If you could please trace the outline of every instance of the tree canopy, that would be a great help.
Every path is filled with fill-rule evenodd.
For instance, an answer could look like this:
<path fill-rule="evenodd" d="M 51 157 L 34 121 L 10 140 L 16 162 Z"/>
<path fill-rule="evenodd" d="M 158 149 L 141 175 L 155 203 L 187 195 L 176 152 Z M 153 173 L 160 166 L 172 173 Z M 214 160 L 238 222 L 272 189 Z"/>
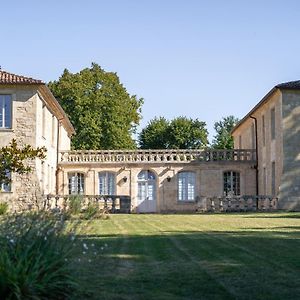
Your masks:
<path fill-rule="evenodd" d="M 198 119 L 193 120 L 193 119 L 185 117 L 178 117 L 170 121 L 169 121 L 162 117 L 152 119 L 149 123 L 141 132 L 139 136 L 139 144 L 142 149 L 197 149 L 202 148 L 207 146 L 208 141 L 207 137 L 208 133 L 206 128 L 206 123 L 198 120 Z"/>
<path fill-rule="evenodd" d="M 0 148 L 0 162 L 1 160 L 0 169 L 0 184 L 4 183 L 5 184 L 9 184 L 11 180 L 9 174 L 14 172 L 20 174 L 27 173 L 31 171 L 31 167 L 25 163 L 26 161 L 35 159 L 36 158 L 44 159 L 46 156 L 46 147 L 41 147 L 34 149 L 31 145 L 26 145 L 21 148 L 18 146 L 16 140 L 13 139 L 8 146 Z"/>
<path fill-rule="evenodd" d="M 234 142 L 231 133 L 232 130 L 239 120 L 239 119 L 231 115 L 230 116 L 224 117 L 219 121 L 214 123 L 214 129 L 216 130 L 216 134 L 212 142 L 212 148 L 217 149 L 233 149 L 234 147 Z"/>
<path fill-rule="evenodd" d="M 75 135 L 72 139 L 72 147 L 76 149 L 131 149 L 137 147 L 131 135 L 136 131 L 136 127 L 139 123 L 141 118 L 141 107 L 143 103 L 143 99 L 138 99 L 136 95 L 130 96 L 126 89 L 121 83 L 116 73 L 104 71 L 98 64 L 93 63 L 90 68 L 86 68 L 77 73 L 71 73 L 66 68 L 58 81 L 49 82 L 49 87 L 53 94 L 58 100 L 69 117 L 76 131 Z"/>

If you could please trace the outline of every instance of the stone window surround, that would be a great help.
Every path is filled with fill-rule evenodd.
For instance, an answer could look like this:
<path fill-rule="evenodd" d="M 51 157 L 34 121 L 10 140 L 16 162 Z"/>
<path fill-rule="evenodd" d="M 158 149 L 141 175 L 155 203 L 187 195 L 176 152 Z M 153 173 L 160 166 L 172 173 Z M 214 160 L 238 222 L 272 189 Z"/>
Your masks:
<path fill-rule="evenodd" d="M 11 96 L 11 114 L 10 127 L 1 127 L 0 125 L 0 131 L 12 132 L 13 130 L 13 125 L 14 121 L 13 110 L 14 105 L 13 104 L 16 100 L 16 94 L 11 92 L 11 90 L 7 89 L 5 89 L 1 92 L 0 97 L 1 95 L 6 96 Z"/>
<path fill-rule="evenodd" d="M 177 173 L 177 203 L 180 204 L 193 203 L 195 202 L 197 197 L 196 198 L 197 184 L 197 175 L 195 171 L 184 170 Z M 180 197 L 179 190 L 179 186 L 180 174 L 184 174 L 189 175 L 193 174 L 193 194 L 194 198 L 193 200 L 187 199 L 179 199 Z M 189 187 L 186 184 L 183 188 L 184 190 Z M 185 194 L 185 193 L 186 192 L 182 193 Z M 187 192 L 188 194 L 188 191 Z"/>
<path fill-rule="evenodd" d="M 225 196 L 224 183 L 225 183 L 224 179 L 225 181 L 225 173 L 229 173 L 230 171 L 231 175 L 230 173 L 231 179 L 231 185 L 232 183 L 231 189 L 231 193 L 233 188 L 234 190 L 233 183 L 233 174 L 235 173 L 239 175 L 239 193 L 237 194 L 233 193 L 233 196 L 241 196 L 242 184 L 241 180 L 242 176 L 241 177 L 241 172 L 238 170 L 230 169 L 232 170 L 225 170 L 221 173 L 223 173 L 223 192 Z M 226 196 L 228 196 L 227 194 Z"/>
<path fill-rule="evenodd" d="M 99 173 L 98 171 L 98 175 L 99 185 L 98 187 L 99 191 L 99 195 L 112 195 L 116 194 L 116 173 L 111 171 L 100 171 Z M 100 186 L 100 179 L 101 175 L 104 175 L 105 179 L 105 188 L 104 186 L 105 193 L 101 193 Z M 115 192 L 111 193 L 110 190 L 109 182 L 110 176 L 113 176 L 113 185 L 112 190 Z M 107 193 L 106 191 L 107 189 Z"/>

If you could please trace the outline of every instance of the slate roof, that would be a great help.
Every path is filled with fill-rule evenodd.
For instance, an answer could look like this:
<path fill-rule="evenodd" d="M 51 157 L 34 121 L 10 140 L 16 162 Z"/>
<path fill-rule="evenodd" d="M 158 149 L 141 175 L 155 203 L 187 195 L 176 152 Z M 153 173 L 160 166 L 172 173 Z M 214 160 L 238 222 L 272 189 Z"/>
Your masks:
<path fill-rule="evenodd" d="M 276 88 L 283 89 L 300 89 L 300 80 L 296 80 L 298 81 L 294 81 L 282 83 L 275 86 Z"/>
<path fill-rule="evenodd" d="M 0 71 L 0 84 L 43 84 L 45 83 L 41 80 L 34 79 L 29 77 L 22 76 L 11 73 L 1 70 Z"/>

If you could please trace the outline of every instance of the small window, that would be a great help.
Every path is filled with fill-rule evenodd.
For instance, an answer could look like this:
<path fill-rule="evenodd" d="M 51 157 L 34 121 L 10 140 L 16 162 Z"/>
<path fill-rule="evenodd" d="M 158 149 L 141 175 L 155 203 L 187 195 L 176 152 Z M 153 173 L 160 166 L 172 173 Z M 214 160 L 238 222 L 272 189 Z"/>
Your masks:
<path fill-rule="evenodd" d="M 84 194 L 84 174 L 80 173 L 71 173 L 68 175 L 69 189 L 69 194 Z"/>
<path fill-rule="evenodd" d="M 266 143 L 265 128 L 265 117 L 263 114 L 262 119 L 262 133 L 263 145 L 264 147 Z"/>
<path fill-rule="evenodd" d="M 227 196 L 236 196 L 240 195 L 240 173 L 238 172 L 231 171 L 227 171 L 223 173 L 224 187 L 224 195 Z"/>
<path fill-rule="evenodd" d="M 55 134 L 56 136 L 55 131 L 55 126 L 56 128 L 55 123 L 56 119 L 54 115 L 52 115 L 52 137 L 51 135 L 52 141 L 51 141 L 53 148 L 55 145 Z"/>
<path fill-rule="evenodd" d="M 271 110 L 271 139 L 274 140 L 275 138 L 275 126 L 276 128 L 275 121 L 276 123 L 275 118 L 275 108 L 274 108 L 272 109 Z"/>
<path fill-rule="evenodd" d="M 243 136 L 239 135 L 239 149 L 242 149 L 242 137 Z"/>
<path fill-rule="evenodd" d="M 4 184 L 4 182 L 0 184 L 0 192 L 11 192 L 11 182 L 5 182 Z M 9 179 L 11 179 L 11 173 L 7 171 L 5 176 Z"/>
<path fill-rule="evenodd" d="M 272 192 L 271 190 L 272 196 L 274 196 L 276 195 L 276 175 L 275 162 L 272 162 L 272 171 L 271 169 L 272 173 Z"/>
<path fill-rule="evenodd" d="M 102 195 L 115 195 L 116 193 L 116 178 L 115 173 L 109 172 L 100 172 L 99 174 L 98 172 L 99 180 L 99 194 Z"/>
<path fill-rule="evenodd" d="M 12 128 L 12 96 L 10 95 L 0 95 L 0 128 Z"/>
<path fill-rule="evenodd" d="M 181 172 L 179 173 L 178 174 L 178 201 L 195 201 L 195 184 L 196 180 L 194 172 Z"/>
<path fill-rule="evenodd" d="M 42 106 L 42 135 L 45 139 L 46 137 L 46 107 L 44 103 Z"/>

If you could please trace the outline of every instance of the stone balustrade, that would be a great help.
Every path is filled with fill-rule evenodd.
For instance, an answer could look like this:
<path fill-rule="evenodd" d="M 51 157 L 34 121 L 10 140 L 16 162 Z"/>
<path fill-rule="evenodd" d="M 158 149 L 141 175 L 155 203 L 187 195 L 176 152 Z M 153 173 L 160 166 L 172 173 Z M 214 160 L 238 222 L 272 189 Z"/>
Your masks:
<path fill-rule="evenodd" d="M 106 210 L 111 213 L 130 213 L 131 209 L 131 200 L 129 196 L 121 195 L 52 195 L 50 194 L 45 196 L 42 209 L 46 210 L 57 209 L 65 211 L 68 211 L 70 204 L 72 200 L 76 200 L 75 198 L 80 201 L 80 205 L 83 210 L 87 208 L 91 204 L 96 204 L 100 210 Z"/>
<path fill-rule="evenodd" d="M 276 197 L 268 196 L 258 196 L 252 195 L 254 196 L 230 197 L 205 197 L 205 199 L 202 199 L 202 204 L 205 203 L 204 211 L 213 212 L 238 212 L 261 211 L 273 211 L 277 210 L 278 199 Z"/>
<path fill-rule="evenodd" d="M 74 151 L 64 151 L 60 152 L 60 164 L 70 163 L 72 164 L 81 163 L 188 163 L 192 161 L 208 162 L 215 161 L 240 161 L 254 162 L 256 159 L 255 150 L 251 149 L 218 150 L 203 150 L 199 149 L 199 150 L 128 150 L 114 150 L 86 151 L 82 150 Z"/>

